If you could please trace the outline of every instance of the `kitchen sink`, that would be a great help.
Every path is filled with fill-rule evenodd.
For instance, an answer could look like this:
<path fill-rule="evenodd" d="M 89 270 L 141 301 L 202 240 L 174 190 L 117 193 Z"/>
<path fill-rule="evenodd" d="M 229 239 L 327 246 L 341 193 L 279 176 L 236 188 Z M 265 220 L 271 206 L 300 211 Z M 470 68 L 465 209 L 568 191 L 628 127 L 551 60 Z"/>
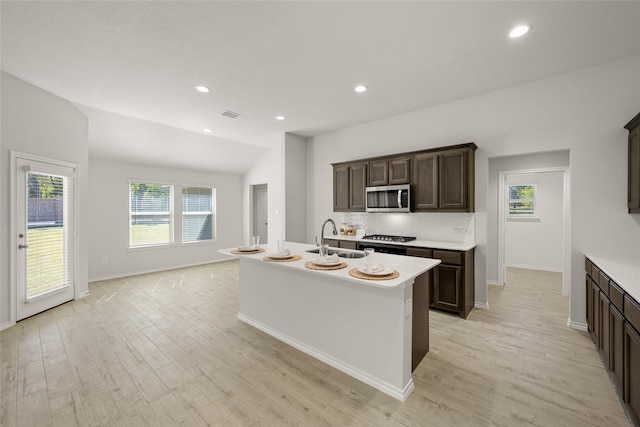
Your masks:
<path fill-rule="evenodd" d="M 343 258 L 360 258 L 364 257 L 364 253 L 362 252 L 352 252 L 342 251 L 334 249 L 329 249 L 328 251 L 328 255 L 331 255 L 336 254 L 340 257 Z M 316 249 L 310 249 L 305 252 L 319 254 L 319 248 L 314 248 Z"/>
<path fill-rule="evenodd" d="M 363 252 L 338 252 L 338 256 L 340 257 L 347 258 L 362 258 L 365 256 Z"/>

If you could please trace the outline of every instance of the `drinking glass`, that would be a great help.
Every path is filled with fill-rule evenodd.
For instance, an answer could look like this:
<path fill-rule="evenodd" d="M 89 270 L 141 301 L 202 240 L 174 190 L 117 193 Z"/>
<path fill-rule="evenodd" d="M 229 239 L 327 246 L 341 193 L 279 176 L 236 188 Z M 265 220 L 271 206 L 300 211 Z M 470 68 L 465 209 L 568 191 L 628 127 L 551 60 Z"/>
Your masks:
<path fill-rule="evenodd" d="M 321 244 L 319 248 L 319 253 L 320 257 L 324 257 L 324 256 L 328 255 L 329 249 L 329 248 L 328 244 Z"/>
<path fill-rule="evenodd" d="M 252 236 L 251 239 L 251 247 L 255 249 L 256 248 L 259 246 L 259 236 Z"/>
<path fill-rule="evenodd" d="M 282 254 L 285 253 L 285 241 L 283 240 L 278 240 L 277 243 L 277 250 L 278 254 Z"/>
<path fill-rule="evenodd" d="M 365 257 L 364 262 L 365 260 L 365 268 L 372 264 L 372 256 L 374 252 L 374 249 L 372 248 L 366 248 L 365 250 L 364 248 Z"/>

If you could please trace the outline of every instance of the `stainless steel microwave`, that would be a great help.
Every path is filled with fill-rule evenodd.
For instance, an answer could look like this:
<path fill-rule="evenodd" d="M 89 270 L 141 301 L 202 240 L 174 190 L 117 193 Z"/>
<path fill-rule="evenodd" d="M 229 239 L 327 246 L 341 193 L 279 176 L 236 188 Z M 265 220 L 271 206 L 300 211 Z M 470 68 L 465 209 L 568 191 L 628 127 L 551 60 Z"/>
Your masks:
<path fill-rule="evenodd" d="M 409 183 L 404 185 L 399 185 L 368 187 L 366 189 L 366 212 L 410 212 L 411 194 Z"/>

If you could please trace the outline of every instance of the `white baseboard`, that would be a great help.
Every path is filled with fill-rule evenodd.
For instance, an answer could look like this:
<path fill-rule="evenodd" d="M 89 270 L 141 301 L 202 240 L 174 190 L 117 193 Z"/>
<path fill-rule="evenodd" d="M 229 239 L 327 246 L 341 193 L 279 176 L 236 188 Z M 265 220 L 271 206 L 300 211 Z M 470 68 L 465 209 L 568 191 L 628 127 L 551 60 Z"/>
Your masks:
<path fill-rule="evenodd" d="M 563 273 L 563 272 L 562 268 L 556 269 L 558 268 L 553 268 L 541 266 L 524 265 L 516 264 L 507 264 L 506 267 L 510 267 L 526 269 L 542 271 L 561 273 Z"/>
<path fill-rule="evenodd" d="M 284 334 L 240 313 L 238 313 L 238 319 L 307 354 L 349 375 L 381 391 L 398 400 L 405 401 L 414 388 L 414 381 L 411 379 L 404 389 L 395 387 L 334 357 L 318 350 Z"/>
<path fill-rule="evenodd" d="M 5 322 L 1 324 L 0 325 L 0 331 L 7 329 L 15 325 L 15 322 L 13 322 L 7 321 L 9 322 Z"/>
<path fill-rule="evenodd" d="M 588 327 L 586 323 L 573 322 L 570 318 L 569 318 L 566 325 L 573 329 L 579 330 L 587 332 L 588 331 Z"/>
<path fill-rule="evenodd" d="M 229 261 L 237 258 L 238 257 L 227 257 L 225 258 L 193 263 L 176 265 L 170 265 L 152 269 L 141 270 L 132 272 L 120 273 L 112 275 L 102 276 L 97 277 L 93 278 L 89 278 L 89 283 L 93 282 L 117 279 L 122 278 L 134 276 L 144 274 L 154 273 L 181 268 L 185 268 L 214 263 L 221 262 Z"/>
<path fill-rule="evenodd" d="M 488 310 L 489 308 L 489 304 L 485 302 L 481 302 L 475 301 L 474 304 L 474 308 Z"/>
<path fill-rule="evenodd" d="M 503 284 L 493 280 L 488 280 L 487 283 L 488 286 L 503 286 Z"/>
<path fill-rule="evenodd" d="M 83 292 L 76 297 L 76 299 L 81 299 L 86 297 L 90 295 L 90 291 L 86 290 L 88 291 Z"/>

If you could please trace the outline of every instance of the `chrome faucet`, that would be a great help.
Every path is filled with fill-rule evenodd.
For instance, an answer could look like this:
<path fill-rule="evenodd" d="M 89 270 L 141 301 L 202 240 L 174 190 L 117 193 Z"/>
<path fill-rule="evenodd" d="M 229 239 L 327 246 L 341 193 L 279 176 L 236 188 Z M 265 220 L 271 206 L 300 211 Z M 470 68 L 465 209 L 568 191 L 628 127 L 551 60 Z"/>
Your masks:
<path fill-rule="evenodd" d="M 322 248 L 324 244 L 324 229 L 327 223 L 331 223 L 333 227 L 333 235 L 337 235 L 338 233 L 336 225 L 334 221 L 330 218 L 327 218 L 323 223 L 321 227 L 320 240 L 320 244 Z"/>

